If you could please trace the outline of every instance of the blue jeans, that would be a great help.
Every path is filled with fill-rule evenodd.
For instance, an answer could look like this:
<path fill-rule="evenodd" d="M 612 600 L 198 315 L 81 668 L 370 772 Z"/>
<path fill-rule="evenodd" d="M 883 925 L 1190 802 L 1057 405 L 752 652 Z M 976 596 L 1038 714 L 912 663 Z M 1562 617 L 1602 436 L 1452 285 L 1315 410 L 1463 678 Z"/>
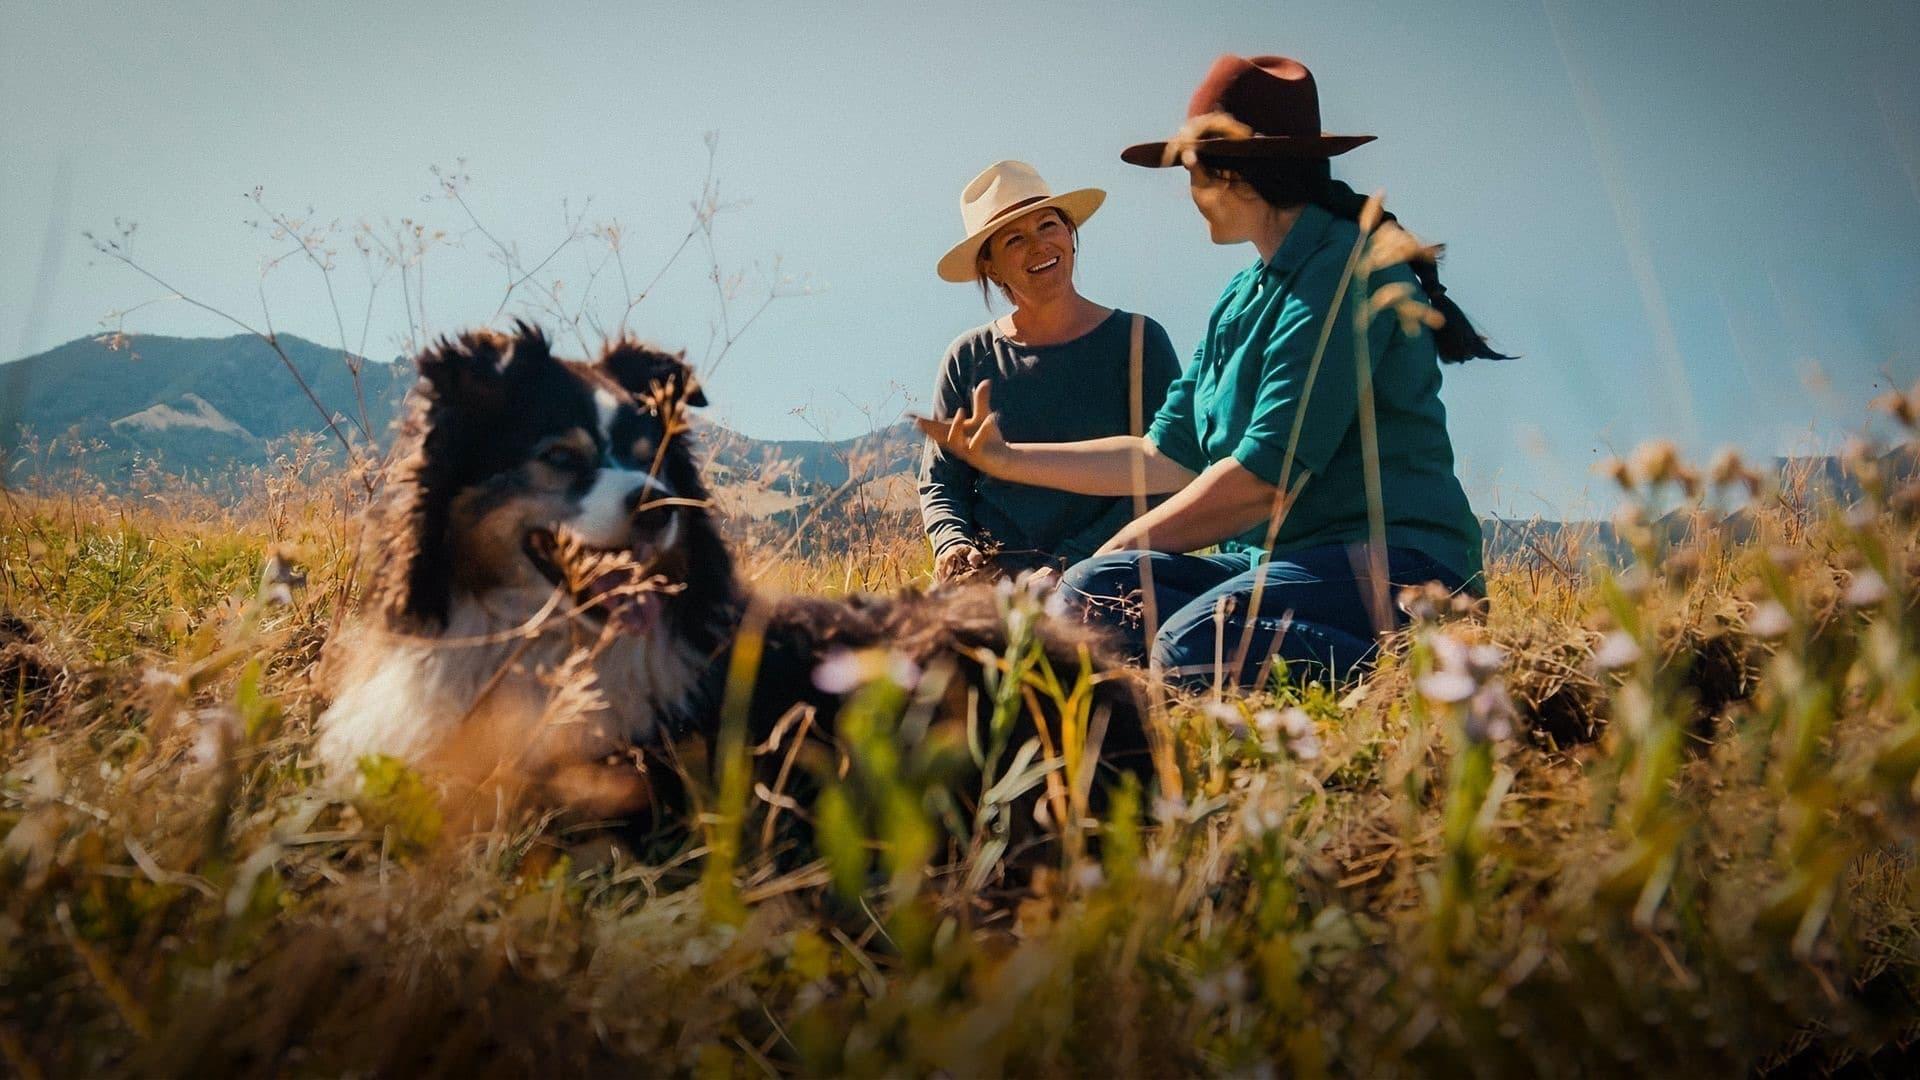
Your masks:
<path fill-rule="evenodd" d="M 1088 620 L 1113 625 L 1137 662 L 1149 659 L 1171 681 L 1191 686 L 1210 685 L 1220 670 L 1235 671 L 1233 682 L 1248 687 L 1263 678 L 1270 656 L 1296 684 L 1319 679 L 1341 681 L 1374 656 L 1378 634 L 1404 624 L 1406 617 L 1393 601 L 1398 588 L 1437 580 L 1453 591 L 1464 587 L 1458 576 L 1424 554 L 1408 548 L 1387 548 L 1387 584 L 1383 589 L 1362 588 L 1370 579 L 1365 544 L 1333 544 L 1292 552 L 1249 569 L 1249 556 L 1125 552 L 1089 558 L 1067 569 L 1061 586 L 1065 596 Z M 1151 582 L 1151 612 L 1142 580 L 1143 562 Z M 1148 618 L 1158 621 L 1148 649 Z M 1257 611 L 1253 608 L 1256 585 L 1261 585 Z"/>

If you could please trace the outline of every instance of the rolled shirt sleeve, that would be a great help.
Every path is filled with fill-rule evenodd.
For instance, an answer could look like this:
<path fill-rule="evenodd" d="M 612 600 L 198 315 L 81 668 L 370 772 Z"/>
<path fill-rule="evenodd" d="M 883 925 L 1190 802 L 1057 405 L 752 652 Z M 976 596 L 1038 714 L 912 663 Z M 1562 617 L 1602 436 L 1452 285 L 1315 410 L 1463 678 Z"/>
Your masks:
<path fill-rule="evenodd" d="M 1204 342 L 1190 364 L 1168 388 L 1164 402 L 1155 414 L 1145 436 L 1162 455 L 1196 474 L 1203 472 L 1209 463 L 1199 440 L 1195 395 L 1195 384 L 1202 365 Z"/>

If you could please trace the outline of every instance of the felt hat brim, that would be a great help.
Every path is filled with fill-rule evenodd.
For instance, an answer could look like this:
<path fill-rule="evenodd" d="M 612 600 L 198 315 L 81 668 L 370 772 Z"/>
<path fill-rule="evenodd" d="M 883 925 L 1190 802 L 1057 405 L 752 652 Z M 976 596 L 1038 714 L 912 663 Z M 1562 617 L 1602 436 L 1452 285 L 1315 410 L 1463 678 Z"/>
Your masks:
<path fill-rule="evenodd" d="M 1243 138 L 1218 138 L 1197 140 L 1193 146 L 1200 157 L 1212 159 L 1312 159 L 1338 156 L 1375 139 L 1372 135 L 1323 135 L 1314 137 L 1258 136 Z M 1167 140 L 1130 145 L 1120 153 L 1125 163 L 1151 168 L 1170 167 L 1182 163 L 1177 159 L 1167 160 Z"/>
<path fill-rule="evenodd" d="M 977 256 L 981 247 L 994 233 L 1014 220 L 1042 209 L 1057 208 L 1069 218 L 1077 230 L 1098 210 L 1105 200 L 1106 191 L 1095 188 L 1083 188 L 1011 206 L 987 221 L 950 249 L 939 260 L 937 271 L 940 278 L 957 284 L 977 281 Z"/>

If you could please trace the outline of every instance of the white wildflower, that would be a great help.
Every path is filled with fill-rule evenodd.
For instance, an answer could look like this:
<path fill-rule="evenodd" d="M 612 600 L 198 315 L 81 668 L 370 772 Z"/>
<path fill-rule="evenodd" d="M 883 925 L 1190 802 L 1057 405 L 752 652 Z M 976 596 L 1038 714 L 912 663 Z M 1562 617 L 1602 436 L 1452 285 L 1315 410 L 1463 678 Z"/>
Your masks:
<path fill-rule="evenodd" d="M 1319 756 L 1321 745 L 1311 716 L 1300 706 L 1292 706 L 1284 710 L 1264 709 L 1255 714 L 1253 721 L 1254 728 L 1260 733 L 1263 747 L 1270 752 L 1285 751 L 1299 760 L 1313 760 Z"/>
<path fill-rule="evenodd" d="M 1419 692 L 1430 701 L 1450 705 L 1465 701 L 1472 696 L 1476 689 L 1475 681 L 1463 671 L 1453 670 L 1441 670 L 1422 677 L 1416 682 Z"/>
<path fill-rule="evenodd" d="M 1776 601 L 1767 601 L 1757 607 L 1747 622 L 1748 631 L 1762 640 L 1777 640 L 1783 638 L 1791 631 L 1793 624 L 1792 617 L 1785 607 Z"/>
<path fill-rule="evenodd" d="M 1223 701 L 1211 701 L 1202 706 L 1202 712 L 1218 725 L 1224 728 L 1229 737 L 1235 739 L 1245 739 L 1249 733 L 1249 727 L 1245 717 L 1240 709 Z"/>
<path fill-rule="evenodd" d="M 1143 862 L 1141 869 L 1142 876 L 1149 881 L 1169 885 L 1176 883 L 1179 877 L 1179 869 L 1167 848 L 1161 847 L 1151 852 Z"/>
<path fill-rule="evenodd" d="M 847 694 L 864 683 L 866 667 L 860 654 L 848 649 L 832 650 L 815 669 L 812 678 L 816 688 L 827 694 Z"/>
<path fill-rule="evenodd" d="M 903 688 L 911 689 L 918 684 L 922 671 L 910 658 L 896 651 L 879 649 L 851 650 L 842 648 L 831 651 L 813 672 L 813 682 L 817 689 L 829 694 L 847 694 L 860 687 L 883 678 Z"/>
<path fill-rule="evenodd" d="M 1189 814 L 1190 808 L 1187 802 L 1179 796 L 1160 796 L 1154 803 L 1154 817 L 1160 824 L 1170 824 L 1185 820 Z"/>
<path fill-rule="evenodd" d="M 1507 691 L 1503 680 L 1496 678 L 1486 683 L 1470 700 L 1465 731 L 1469 738 L 1481 742 L 1500 742 L 1512 737 L 1516 729 L 1518 711 Z"/>
<path fill-rule="evenodd" d="M 1624 631 L 1615 630 L 1604 638 L 1594 657 L 1594 662 L 1601 670 L 1610 671 L 1620 670 L 1638 662 L 1642 655 L 1640 647 L 1633 637 Z"/>
<path fill-rule="evenodd" d="M 1091 892 L 1105 884 L 1105 876 L 1100 864 L 1092 862 L 1082 862 L 1075 866 L 1070 877 L 1070 881 L 1074 888 L 1082 892 Z"/>
<path fill-rule="evenodd" d="M 1208 1009 L 1214 1009 L 1239 1001 L 1244 997 L 1247 983 L 1245 975 L 1238 967 L 1230 966 L 1221 971 L 1197 981 L 1194 987 L 1194 996 L 1197 1003 Z"/>
<path fill-rule="evenodd" d="M 1865 568 L 1855 573 L 1843 596 L 1844 601 L 1849 605 L 1858 608 L 1874 607 L 1882 603 L 1888 595 L 1889 590 L 1886 582 L 1880 574 L 1871 568 Z"/>
<path fill-rule="evenodd" d="M 1072 613 L 1072 606 L 1063 589 L 1057 588 L 1047 594 L 1042 604 L 1042 611 L 1051 619 L 1064 619 Z"/>
<path fill-rule="evenodd" d="M 1290 741 L 1287 745 L 1288 752 L 1299 761 L 1310 761 L 1318 759 L 1321 753 L 1321 742 L 1315 732 L 1309 731 L 1303 735 Z"/>
<path fill-rule="evenodd" d="M 1496 645 L 1483 644 L 1475 646 L 1468 650 L 1466 660 L 1468 673 L 1478 681 L 1484 681 L 1499 673 L 1504 667 L 1507 656 L 1506 650 Z"/>

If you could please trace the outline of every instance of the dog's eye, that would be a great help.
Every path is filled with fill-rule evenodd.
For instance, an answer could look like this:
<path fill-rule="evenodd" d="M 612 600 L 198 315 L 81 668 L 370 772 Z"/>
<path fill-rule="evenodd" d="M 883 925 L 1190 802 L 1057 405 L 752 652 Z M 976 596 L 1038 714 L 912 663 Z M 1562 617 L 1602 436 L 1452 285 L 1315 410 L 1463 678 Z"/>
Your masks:
<path fill-rule="evenodd" d="M 538 460 L 551 467 L 564 471 L 576 472 L 585 470 L 591 465 L 586 455 L 575 447 L 564 445 L 556 445 L 546 449 L 539 455 Z"/>

